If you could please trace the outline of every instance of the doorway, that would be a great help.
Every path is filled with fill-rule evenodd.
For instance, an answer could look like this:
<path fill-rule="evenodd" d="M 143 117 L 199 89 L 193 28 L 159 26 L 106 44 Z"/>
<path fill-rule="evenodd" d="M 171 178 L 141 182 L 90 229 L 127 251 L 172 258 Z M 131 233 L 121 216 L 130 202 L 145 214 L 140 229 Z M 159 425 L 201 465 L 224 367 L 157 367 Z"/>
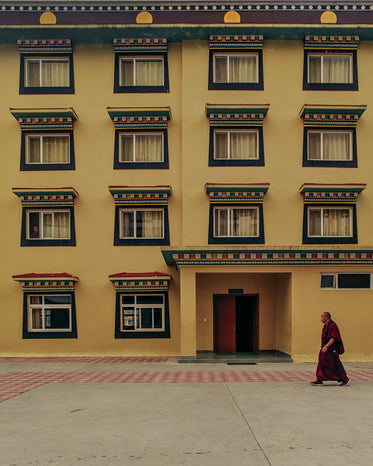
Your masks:
<path fill-rule="evenodd" d="M 258 305 L 258 295 L 241 295 L 237 296 L 227 295 L 214 295 L 214 352 L 222 354 L 243 353 L 258 353 L 259 348 L 258 337 L 259 320 Z"/>

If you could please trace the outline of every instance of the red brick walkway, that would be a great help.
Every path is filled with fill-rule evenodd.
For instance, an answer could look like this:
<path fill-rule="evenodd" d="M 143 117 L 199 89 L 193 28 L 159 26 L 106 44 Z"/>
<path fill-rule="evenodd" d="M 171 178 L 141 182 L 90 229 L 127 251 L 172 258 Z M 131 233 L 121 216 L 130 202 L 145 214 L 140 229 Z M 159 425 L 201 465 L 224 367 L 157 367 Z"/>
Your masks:
<path fill-rule="evenodd" d="M 0 357 L 0 363 L 145 363 L 143 362 L 157 363 L 166 362 L 168 358 L 154 357 Z"/>
<path fill-rule="evenodd" d="M 10 372 L 0 375 L 0 402 L 16 396 L 49 383 L 217 383 L 240 382 L 309 382 L 314 376 L 314 371 L 160 371 L 158 372 Z M 373 381 L 373 370 L 349 370 L 348 374 L 351 381 Z"/>

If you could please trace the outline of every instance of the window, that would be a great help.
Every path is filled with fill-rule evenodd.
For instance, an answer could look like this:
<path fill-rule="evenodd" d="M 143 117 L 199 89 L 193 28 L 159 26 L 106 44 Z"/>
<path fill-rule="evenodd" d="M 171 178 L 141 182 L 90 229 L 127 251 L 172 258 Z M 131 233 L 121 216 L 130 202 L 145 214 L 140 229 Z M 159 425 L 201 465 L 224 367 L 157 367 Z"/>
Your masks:
<path fill-rule="evenodd" d="M 358 90 L 357 51 L 359 40 L 358 36 L 306 36 L 305 41 L 304 64 L 303 90 Z"/>
<path fill-rule="evenodd" d="M 304 166 L 342 166 L 357 167 L 356 134 L 355 129 L 348 130 L 338 129 L 315 129 L 305 128 L 305 143 L 303 163 Z"/>
<path fill-rule="evenodd" d="M 47 294 L 24 293 L 24 315 L 23 338 L 76 338 L 77 336 L 74 293 L 45 293 Z"/>
<path fill-rule="evenodd" d="M 214 237 L 258 237 L 259 233 L 258 217 L 259 209 L 258 207 L 246 208 L 248 207 L 214 207 Z"/>
<path fill-rule="evenodd" d="M 73 68 L 72 53 L 62 57 L 58 54 L 39 57 L 38 56 L 21 54 L 20 94 L 74 94 L 74 85 Z"/>
<path fill-rule="evenodd" d="M 321 288 L 326 289 L 372 289 L 372 273 L 322 273 L 321 276 Z"/>
<path fill-rule="evenodd" d="M 157 239 L 155 238 L 164 239 L 164 218 L 163 220 L 164 213 L 163 209 L 120 209 L 120 239 L 136 238 Z"/>
<path fill-rule="evenodd" d="M 167 53 L 153 54 L 148 55 L 141 53 L 130 55 L 124 55 L 116 54 L 115 65 L 115 75 L 114 92 L 118 93 L 123 92 L 169 92 L 168 71 Z"/>
<path fill-rule="evenodd" d="M 114 165 L 114 169 L 145 169 L 168 168 L 168 149 L 167 130 L 157 131 L 147 130 L 143 130 L 134 132 L 128 131 L 125 132 L 117 131 L 116 136 L 116 143 Z"/>

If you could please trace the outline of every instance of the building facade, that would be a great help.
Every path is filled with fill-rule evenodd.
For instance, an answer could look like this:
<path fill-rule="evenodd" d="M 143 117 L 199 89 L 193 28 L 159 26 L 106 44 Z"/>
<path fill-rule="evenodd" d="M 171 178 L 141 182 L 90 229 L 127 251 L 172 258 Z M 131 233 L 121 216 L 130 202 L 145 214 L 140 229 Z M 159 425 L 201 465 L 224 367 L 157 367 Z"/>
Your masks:
<path fill-rule="evenodd" d="M 2 151 L 0 170 L 1 313 L 0 352 L 3 356 L 163 355 L 192 361 L 203 352 L 257 354 L 267 351 L 286 353 L 295 361 L 314 361 L 318 352 L 321 312 L 329 311 L 341 327 L 346 347 L 345 361 L 373 360 L 372 306 L 373 302 L 373 159 L 370 153 L 372 128 L 373 1 L 242 1 L 231 3 L 212 1 L 49 1 L 0 1 L 0 103 Z"/>

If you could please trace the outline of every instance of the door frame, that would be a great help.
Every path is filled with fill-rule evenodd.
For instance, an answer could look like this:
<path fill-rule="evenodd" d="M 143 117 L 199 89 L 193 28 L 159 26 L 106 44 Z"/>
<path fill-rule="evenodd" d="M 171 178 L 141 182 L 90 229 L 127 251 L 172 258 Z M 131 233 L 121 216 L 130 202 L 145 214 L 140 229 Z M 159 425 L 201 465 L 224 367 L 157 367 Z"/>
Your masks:
<path fill-rule="evenodd" d="M 213 351 L 216 352 L 216 338 L 217 333 L 215 313 L 216 313 L 216 300 L 220 297 L 225 297 L 229 296 L 234 298 L 236 304 L 236 297 L 255 297 L 256 299 L 255 316 L 254 320 L 255 324 L 253 339 L 253 353 L 259 353 L 259 293 L 232 294 L 226 293 L 218 293 L 213 295 Z M 240 354 L 239 352 L 234 354 Z M 236 306 L 235 309 L 236 312 Z"/>

